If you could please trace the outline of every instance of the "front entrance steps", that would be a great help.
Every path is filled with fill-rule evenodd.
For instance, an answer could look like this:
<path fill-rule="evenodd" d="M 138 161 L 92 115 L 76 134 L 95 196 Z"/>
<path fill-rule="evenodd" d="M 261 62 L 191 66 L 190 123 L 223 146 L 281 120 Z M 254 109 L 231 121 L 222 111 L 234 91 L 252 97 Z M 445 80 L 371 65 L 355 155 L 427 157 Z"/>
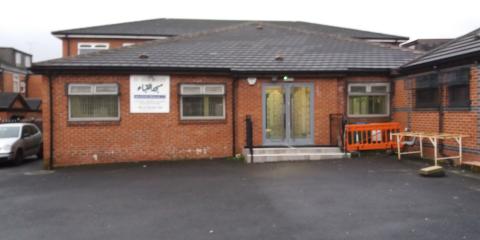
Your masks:
<path fill-rule="evenodd" d="M 284 161 L 293 161 L 316 160 L 337 159 L 350 157 L 350 154 L 342 152 L 339 147 L 264 147 L 260 148 L 253 148 L 253 163 L 275 162 Z M 252 159 L 248 148 L 245 148 L 244 151 L 245 160 L 247 163 L 251 163 Z"/>

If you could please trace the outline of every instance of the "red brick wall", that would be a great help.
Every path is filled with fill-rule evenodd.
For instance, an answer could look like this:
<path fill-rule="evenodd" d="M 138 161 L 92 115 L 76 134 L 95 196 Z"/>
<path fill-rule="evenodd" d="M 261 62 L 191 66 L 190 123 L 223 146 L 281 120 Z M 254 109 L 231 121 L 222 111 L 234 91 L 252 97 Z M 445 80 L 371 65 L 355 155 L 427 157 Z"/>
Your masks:
<path fill-rule="evenodd" d="M 30 98 L 42 98 L 42 75 L 30 75 L 28 80 L 27 87 L 27 97 Z"/>
<path fill-rule="evenodd" d="M 231 94 L 231 77 L 221 77 L 189 76 L 175 75 L 171 76 L 170 114 L 131 114 L 129 103 L 129 75 L 116 75 L 114 76 L 61 76 L 53 79 L 54 143 L 54 165 L 59 166 L 101 163 L 136 161 L 192 159 L 198 159 L 228 157 L 232 155 Z M 120 96 L 121 120 L 117 122 L 93 122 L 73 123 L 68 121 L 68 99 L 65 93 L 65 83 L 120 83 Z M 179 116 L 178 83 L 226 83 L 226 120 L 216 121 L 181 121 Z M 45 140 L 45 152 L 48 152 L 48 124 L 49 118 L 48 101 L 44 100 L 43 104 Z M 47 81 L 44 80 L 44 97 L 48 92 Z"/>
<path fill-rule="evenodd" d="M 439 132 L 439 112 L 436 110 L 428 110 L 422 111 L 414 108 L 415 104 L 415 90 L 410 87 L 405 87 L 405 84 L 415 78 L 412 76 L 405 76 L 395 81 L 395 94 L 393 98 L 393 106 L 396 110 L 393 115 L 393 120 L 401 123 L 403 127 L 410 127 L 412 131 L 433 132 Z M 479 106 L 479 100 L 477 96 L 478 70 L 476 66 L 471 66 L 470 90 L 471 110 L 453 110 L 446 109 L 444 113 L 444 133 L 464 134 L 470 136 L 463 139 L 463 146 L 474 151 L 480 151 L 480 147 L 477 142 L 477 127 L 478 117 L 475 106 Z M 465 153 L 464 160 L 480 160 L 480 155 L 476 154 L 471 154 Z M 443 141 L 447 148 L 455 148 L 457 145 L 455 141 Z M 447 99 L 446 88 L 444 92 L 443 102 L 446 103 Z M 445 150 L 445 154 L 457 154 L 456 152 L 449 150 Z M 429 151 L 426 156 L 430 156 Z"/>
<path fill-rule="evenodd" d="M 141 43 L 147 41 L 152 41 L 148 39 L 120 39 L 98 38 L 100 39 L 94 38 L 69 38 L 67 39 L 62 39 L 62 41 L 63 57 L 74 56 L 78 55 L 78 43 L 109 43 L 109 47 L 110 49 L 122 47 L 123 42 L 124 43 Z"/>
<path fill-rule="evenodd" d="M 9 71 L 5 71 L 1 73 L 3 75 L 2 80 L 1 88 L 0 90 L 3 92 L 12 92 L 13 90 L 13 77 L 14 73 Z M 20 82 L 25 81 L 25 74 L 18 74 L 19 76 Z"/>
<path fill-rule="evenodd" d="M 136 161 L 191 159 L 218 158 L 231 156 L 233 140 L 232 131 L 232 92 L 233 78 L 225 76 L 201 76 L 171 75 L 171 85 L 170 114 L 129 114 L 129 75 L 61 75 L 53 79 L 54 143 L 54 166 L 60 166 L 102 163 Z M 121 118 L 119 122 L 93 122 L 73 123 L 68 121 L 68 98 L 65 93 L 65 83 L 103 83 L 120 83 L 120 96 Z M 385 78 L 367 77 L 356 78 L 314 77 L 295 77 L 295 83 L 302 82 L 313 83 L 314 105 L 314 145 L 330 145 L 330 131 L 329 114 L 345 113 L 346 92 L 345 85 L 346 81 L 389 81 Z M 226 120 L 216 121 L 193 121 L 187 122 L 179 120 L 178 84 L 187 82 L 214 83 L 226 83 Z M 236 140 L 235 153 L 241 153 L 245 144 L 245 115 L 251 115 L 253 120 L 254 140 L 254 145 L 262 145 L 262 86 L 266 83 L 271 83 L 271 77 L 259 77 L 255 85 L 249 85 L 244 77 L 235 81 L 236 86 Z M 49 121 L 48 80 L 43 77 L 43 103 L 42 107 L 43 111 L 45 142 L 45 158 L 47 164 L 49 157 Z M 363 119 L 367 121 L 378 121 L 374 119 Z"/>

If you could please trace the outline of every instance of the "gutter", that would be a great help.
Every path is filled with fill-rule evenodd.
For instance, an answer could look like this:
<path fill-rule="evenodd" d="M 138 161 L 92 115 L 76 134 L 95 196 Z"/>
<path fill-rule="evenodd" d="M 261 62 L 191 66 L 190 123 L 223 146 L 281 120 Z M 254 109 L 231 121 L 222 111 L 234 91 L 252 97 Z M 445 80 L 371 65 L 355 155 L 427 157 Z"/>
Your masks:
<path fill-rule="evenodd" d="M 25 98 L 28 98 L 28 88 L 30 76 L 30 73 L 27 73 L 25 76 Z"/>

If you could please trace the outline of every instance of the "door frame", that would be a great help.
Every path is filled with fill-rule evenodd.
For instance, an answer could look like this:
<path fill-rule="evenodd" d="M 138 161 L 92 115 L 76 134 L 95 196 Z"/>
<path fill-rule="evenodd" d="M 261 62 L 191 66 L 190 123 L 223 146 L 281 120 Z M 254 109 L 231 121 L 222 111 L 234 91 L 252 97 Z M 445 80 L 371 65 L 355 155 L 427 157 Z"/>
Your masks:
<path fill-rule="evenodd" d="M 267 146 L 280 146 L 278 145 L 287 146 L 314 145 L 314 127 L 315 123 L 314 114 L 314 82 L 300 82 L 296 83 L 292 82 L 287 83 L 283 82 L 279 83 L 262 83 L 262 88 L 262 145 Z M 265 92 L 267 87 L 277 87 L 279 86 L 283 87 L 285 92 L 285 106 L 284 104 L 285 112 L 285 138 L 282 142 L 276 141 L 271 141 L 266 138 L 266 96 Z M 295 86 L 304 86 L 310 88 L 310 134 L 309 138 L 299 140 L 295 140 L 291 138 L 291 100 L 290 98 L 291 94 L 291 89 Z"/>

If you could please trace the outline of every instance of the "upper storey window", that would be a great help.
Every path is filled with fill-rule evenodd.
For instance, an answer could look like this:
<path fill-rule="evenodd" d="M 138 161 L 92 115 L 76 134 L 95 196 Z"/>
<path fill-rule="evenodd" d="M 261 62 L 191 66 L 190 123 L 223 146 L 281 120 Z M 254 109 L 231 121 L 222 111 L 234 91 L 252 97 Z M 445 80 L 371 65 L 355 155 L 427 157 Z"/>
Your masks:
<path fill-rule="evenodd" d="M 109 49 L 109 44 L 107 43 L 78 43 L 78 54 L 84 54 L 98 51 L 102 50 L 106 50 Z"/>

